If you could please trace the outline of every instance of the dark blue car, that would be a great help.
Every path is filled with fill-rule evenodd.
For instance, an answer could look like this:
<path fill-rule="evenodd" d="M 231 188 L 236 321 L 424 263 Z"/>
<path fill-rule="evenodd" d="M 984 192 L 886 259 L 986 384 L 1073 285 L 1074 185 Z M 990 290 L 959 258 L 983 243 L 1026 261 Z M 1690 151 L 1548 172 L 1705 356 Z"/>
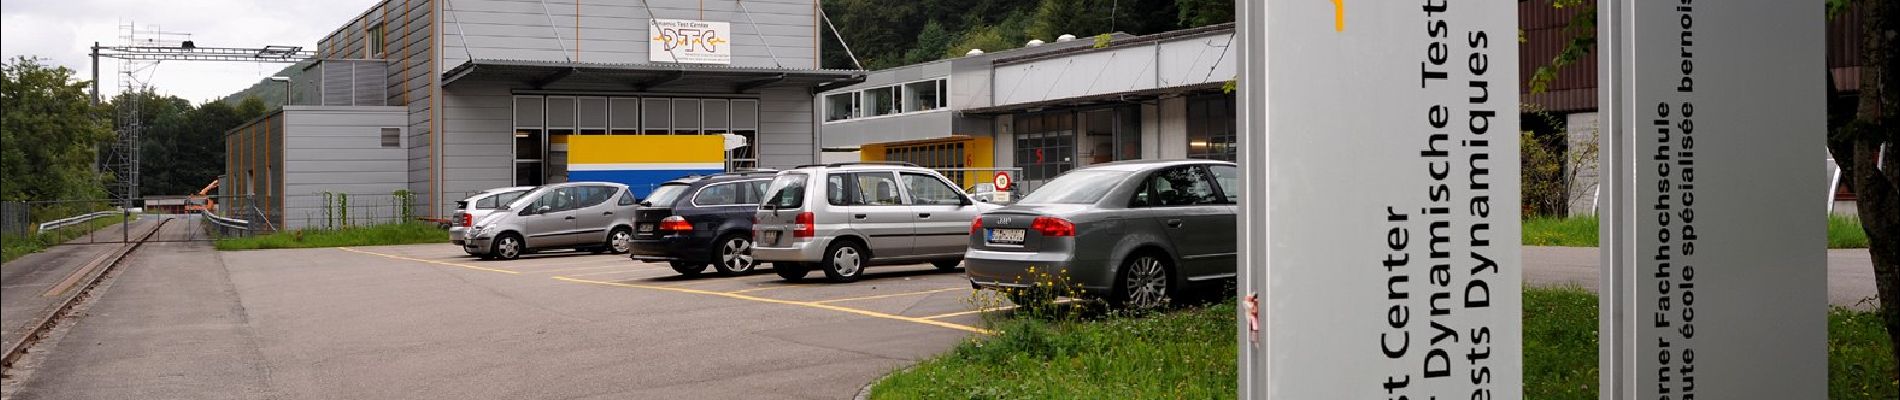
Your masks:
<path fill-rule="evenodd" d="M 636 226 L 630 258 L 641 261 L 666 261 L 681 274 L 690 276 L 701 274 L 709 264 L 723 275 L 739 275 L 751 272 L 757 264 L 752 255 L 752 219 L 776 171 L 746 171 L 699 177 L 689 177 L 667 182 L 654 189 L 635 210 Z"/>

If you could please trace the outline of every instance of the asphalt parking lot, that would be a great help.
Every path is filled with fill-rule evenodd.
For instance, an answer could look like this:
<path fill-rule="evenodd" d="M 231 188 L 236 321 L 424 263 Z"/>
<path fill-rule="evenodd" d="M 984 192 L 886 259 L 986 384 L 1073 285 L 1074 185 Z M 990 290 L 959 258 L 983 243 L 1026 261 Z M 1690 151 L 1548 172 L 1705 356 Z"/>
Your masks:
<path fill-rule="evenodd" d="M 969 285 L 959 273 L 941 272 L 928 265 L 873 267 L 859 283 L 785 282 L 769 271 L 738 277 L 681 278 L 664 264 L 633 262 L 621 256 L 565 252 L 531 255 L 512 261 L 480 261 L 447 244 L 364 248 L 215 252 L 196 244 L 169 244 L 169 248 L 137 255 L 111 289 L 47 356 L 17 398 L 351 398 L 457 399 L 480 398 L 849 398 L 879 376 L 945 350 L 982 330 Z"/>

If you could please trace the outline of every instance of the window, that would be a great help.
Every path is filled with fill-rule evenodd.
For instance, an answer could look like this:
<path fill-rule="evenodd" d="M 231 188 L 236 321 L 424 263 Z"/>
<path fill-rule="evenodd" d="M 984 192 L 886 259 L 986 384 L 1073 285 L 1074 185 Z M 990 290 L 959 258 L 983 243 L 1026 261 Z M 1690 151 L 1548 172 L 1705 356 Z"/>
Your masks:
<path fill-rule="evenodd" d="M 856 188 L 855 195 L 850 204 L 855 205 L 902 205 L 903 201 L 893 174 L 887 172 L 853 173 Z"/>
<path fill-rule="evenodd" d="M 1107 109 L 1096 109 L 1081 113 L 1084 146 L 1080 147 L 1077 151 L 1086 151 L 1080 158 L 1088 160 L 1088 164 L 1097 164 L 1118 161 L 1141 159 L 1140 125 L 1138 109 L 1130 107 L 1118 107 Z"/>
<path fill-rule="evenodd" d="M 368 28 L 368 42 L 366 47 L 367 51 L 365 58 L 372 59 L 379 59 L 384 58 L 384 50 L 386 41 L 386 37 L 384 25 L 378 24 Z"/>
<path fill-rule="evenodd" d="M 702 115 L 700 113 L 700 100 L 694 99 L 675 99 L 673 103 L 673 134 L 699 134 Z"/>
<path fill-rule="evenodd" d="M 804 174 L 787 174 L 775 178 L 770 184 L 771 189 L 767 189 L 773 194 L 763 205 L 775 208 L 802 208 L 805 194 L 805 184 L 808 176 Z"/>
<path fill-rule="evenodd" d="M 964 200 L 962 196 L 939 178 L 925 174 L 909 173 L 903 173 L 902 177 L 905 189 L 909 193 L 912 205 L 962 205 Z"/>
<path fill-rule="evenodd" d="M 619 199 L 616 205 L 623 206 L 629 206 L 634 205 L 637 203 L 634 196 L 630 190 L 624 190 L 621 194 Z"/>
<path fill-rule="evenodd" d="M 576 104 L 578 108 L 578 122 L 579 134 L 588 135 L 608 134 L 608 99 L 604 97 L 582 97 L 577 99 Z"/>
<path fill-rule="evenodd" d="M 697 206 L 722 206 L 742 204 L 740 189 L 737 184 L 717 184 L 704 187 L 694 196 L 693 204 Z"/>
<path fill-rule="evenodd" d="M 905 112 L 914 112 L 934 110 L 944 108 L 948 105 L 945 95 L 946 80 L 929 80 L 931 81 L 914 82 L 903 85 L 904 97 L 903 103 Z"/>
<path fill-rule="evenodd" d="M 1236 204 L 1242 200 L 1243 190 L 1241 186 L 1241 177 L 1236 166 L 1226 165 L 1215 165 L 1208 167 L 1212 172 L 1221 192 L 1224 196 L 1224 204 Z"/>
<path fill-rule="evenodd" d="M 400 148 L 402 145 L 402 128 L 381 128 L 380 131 L 381 146 L 387 148 Z"/>
<path fill-rule="evenodd" d="M 903 111 L 902 102 L 899 96 L 899 86 L 889 86 L 864 91 L 864 102 L 867 107 L 865 117 L 880 116 L 899 113 Z"/>
<path fill-rule="evenodd" d="M 1196 97 L 1190 99 L 1187 106 L 1188 128 L 1187 134 L 1188 140 L 1187 154 L 1189 158 L 1237 161 L 1236 106 L 1234 95 L 1228 94 Z"/>
<path fill-rule="evenodd" d="M 546 140 L 545 98 L 538 96 L 519 96 L 514 99 L 515 129 L 513 134 L 515 186 L 538 186 L 546 181 L 543 171 L 547 138 Z"/>
<path fill-rule="evenodd" d="M 654 189 L 645 200 L 643 206 L 654 207 L 671 207 L 687 190 L 689 186 L 682 184 L 666 184 Z"/>
<path fill-rule="evenodd" d="M 1182 166 L 1169 168 L 1151 173 L 1144 181 L 1142 187 L 1135 194 L 1129 203 L 1131 207 L 1186 206 L 1193 205 L 1221 204 L 1221 200 L 1206 170 L 1197 166 Z"/>
<path fill-rule="evenodd" d="M 1015 129 L 1016 165 L 1023 169 L 1022 181 L 1046 181 L 1067 172 L 1075 167 L 1075 145 L 1074 114 L 1066 112 L 1020 115 L 1016 118 Z"/>
<path fill-rule="evenodd" d="M 610 133 L 616 135 L 639 134 L 640 113 L 638 113 L 640 100 L 636 98 L 612 98 L 610 102 L 609 121 L 611 126 Z"/>
<path fill-rule="evenodd" d="M 506 206 L 513 203 L 524 195 L 530 191 L 522 191 L 506 192 L 490 196 L 486 200 L 492 199 L 494 202 L 495 208 L 499 208 L 501 206 Z M 478 209 L 480 209 L 481 205 L 478 205 Z"/>
<path fill-rule="evenodd" d="M 854 202 L 850 192 L 851 189 L 850 178 L 848 174 L 831 174 L 826 177 L 827 182 L 826 191 L 828 204 L 836 206 L 850 205 Z"/>
<path fill-rule="evenodd" d="M 749 196 L 746 196 L 745 203 L 750 204 L 758 204 L 762 202 L 762 199 L 766 197 L 766 193 L 771 183 L 771 180 L 757 180 L 742 184 L 749 192 Z"/>
<path fill-rule="evenodd" d="M 756 150 L 758 137 L 758 118 L 759 100 L 732 100 L 730 104 L 730 123 L 731 132 L 744 138 L 747 145 L 728 151 L 729 168 L 734 170 L 747 169 L 753 169 L 758 167 L 758 155 Z"/>
<path fill-rule="evenodd" d="M 577 204 L 575 208 L 583 208 L 596 206 L 606 202 L 611 199 L 618 191 L 616 188 L 604 186 L 585 186 L 581 187 L 576 187 L 576 200 Z"/>
<path fill-rule="evenodd" d="M 672 102 L 667 99 L 643 99 L 642 106 L 643 124 L 643 133 L 648 134 L 657 134 L 662 135 L 671 133 L 672 121 Z"/>
<path fill-rule="evenodd" d="M 576 188 L 570 187 L 545 192 L 532 203 L 532 210 L 539 212 L 555 212 L 564 211 L 576 208 Z"/>
<path fill-rule="evenodd" d="M 849 92 L 845 93 L 838 93 L 825 96 L 826 116 L 825 121 L 829 122 L 849 119 L 858 116 L 859 100 L 859 92 Z"/>

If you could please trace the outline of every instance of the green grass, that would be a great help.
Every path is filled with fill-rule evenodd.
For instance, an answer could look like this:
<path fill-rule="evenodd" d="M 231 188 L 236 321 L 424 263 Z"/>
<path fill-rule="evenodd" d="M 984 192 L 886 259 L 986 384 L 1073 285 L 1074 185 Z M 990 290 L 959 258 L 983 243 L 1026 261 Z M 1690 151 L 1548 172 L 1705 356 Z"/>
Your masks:
<path fill-rule="evenodd" d="M 1833 249 L 1850 248 L 1865 248 L 1869 246 L 1869 240 L 1859 218 L 1847 216 L 1829 215 L 1828 236 L 1829 248 Z"/>
<path fill-rule="evenodd" d="M 1226 399 L 1235 398 L 1237 344 L 1235 338 L 1234 306 L 1229 303 L 1139 318 L 1118 318 L 1081 322 L 1052 322 L 1038 318 L 1008 317 L 996 322 L 997 336 L 977 338 L 880 381 L 871 391 L 872 399 L 1072 399 L 1143 398 Z M 1580 288 L 1530 288 L 1524 295 L 1525 399 L 1597 400 L 1597 296 Z M 1890 345 L 1875 313 L 1837 309 L 1829 313 L 1830 398 L 1838 400 L 1889 399 L 1900 387 L 1892 378 L 1897 372 L 1888 354 Z"/>
<path fill-rule="evenodd" d="M 434 224 L 424 223 L 401 223 L 323 231 L 291 231 L 259 236 L 221 239 L 216 242 L 217 250 L 244 250 L 362 246 L 443 243 L 448 242 L 448 233 Z"/>
<path fill-rule="evenodd" d="M 84 236 L 91 232 L 118 224 L 127 220 L 127 216 L 122 214 L 114 216 L 103 217 L 73 226 L 57 229 L 51 231 L 25 235 L 0 235 L 0 262 L 9 262 L 26 255 L 42 251 L 52 246 Z M 110 240 L 119 241 L 125 239 L 114 235 Z M 131 215 L 136 219 L 136 214 Z"/>
<path fill-rule="evenodd" d="M 1522 227 L 1522 237 L 1524 246 L 1594 247 L 1598 246 L 1599 220 L 1594 216 L 1565 218 L 1535 217 L 1524 219 Z"/>
<path fill-rule="evenodd" d="M 1538 217 L 1527 218 L 1523 222 L 1522 239 L 1525 246 L 1594 247 L 1599 246 L 1598 230 L 1600 221 L 1594 216 L 1564 218 Z M 1866 248 L 1869 241 L 1857 217 L 1830 216 L 1828 223 L 1828 246 L 1832 249 Z"/>

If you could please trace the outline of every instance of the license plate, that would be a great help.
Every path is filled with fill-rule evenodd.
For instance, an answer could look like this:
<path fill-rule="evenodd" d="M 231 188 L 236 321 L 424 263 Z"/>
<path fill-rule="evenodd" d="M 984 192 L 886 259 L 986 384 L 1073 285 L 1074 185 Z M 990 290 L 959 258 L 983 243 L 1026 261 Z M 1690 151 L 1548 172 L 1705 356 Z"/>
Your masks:
<path fill-rule="evenodd" d="M 656 229 L 654 224 L 638 224 L 638 231 L 643 233 L 648 232 L 652 232 Z"/>
<path fill-rule="evenodd" d="M 987 241 L 991 243 L 1019 245 L 1024 242 L 1025 230 L 1021 229 L 989 229 L 988 234 Z"/>
<path fill-rule="evenodd" d="M 761 243 L 772 244 L 776 243 L 779 236 L 779 231 L 763 231 L 762 234 Z"/>

